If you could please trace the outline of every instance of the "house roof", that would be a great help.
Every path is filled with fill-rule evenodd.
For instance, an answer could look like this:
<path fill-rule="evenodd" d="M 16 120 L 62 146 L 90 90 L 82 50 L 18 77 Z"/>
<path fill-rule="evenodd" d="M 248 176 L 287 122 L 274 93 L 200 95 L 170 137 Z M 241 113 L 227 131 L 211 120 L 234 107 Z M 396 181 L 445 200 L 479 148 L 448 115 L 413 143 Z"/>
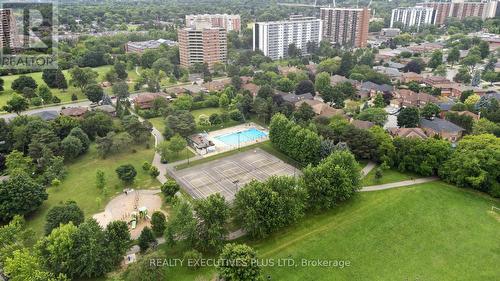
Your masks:
<path fill-rule="evenodd" d="M 107 113 L 115 113 L 116 111 L 115 107 L 111 105 L 100 105 L 96 107 L 95 106 L 94 110 L 99 110 L 103 111 Z"/>
<path fill-rule="evenodd" d="M 87 112 L 89 110 L 85 107 L 69 107 L 61 110 L 61 114 L 65 116 L 81 116 Z"/>
<path fill-rule="evenodd" d="M 383 92 L 391 92 L 393 91 L 393 87 L 389 85 L 385 84 L 380 85 L 372 82 L 370 81 L 365 81 L 367 82 L 363 82 L 361 86 L 361 90 L 371 90 Z"/>
<path fill-rule="evenodd" d="M 295 103 L 302 100 L 313 100 L 314 98 L 312 94 L 310 93 L 303 94 L 301 95 L 297 95 L 292 93 L 288 93 L 282 94 L 284 93 L 278 93 L 278 95 L 281 95 L 285 101 L 293 103 Z"/>
<path fill-rule="evenodd" d="M 455 132 L 464 131 L 464 129 L 456 125 L 455 124 L 444 119 L 439 118 L 435 118 L 431 120 L 425 118 L 421 118 L 420 121 L 420 126 L 423 128 L 429 128 L 437 132 Z"/>
<path fill-rule="evenodd" d="M 200 134 L 190 135 L 189 139 L 200 148 L 205 148 L 210 146 L 210 144 L 209 140 L 202 135 Z"/>
<path fill-rule="evenodd" d="M 388 62 L 387 63 L 390 68 L 402 69 L 406 66 L 403 64 L 391 61 L 390 61 Z"/>
<path fill-rule="evenodd" d="M 48 110 L 46 111 L 39 112 L 35 113 L 29 115 L 34 116 L 36 116 L 41 118 L 42 120 L 47 121 L 56 119 L 59 115 L 59 112 L 54 110 Z"/>
<path fill-rule="evenodd" d="M 357 128 L 362 129 L 368 129 L 376 125 L 373 122 L 361 120 L 353 119 L 351 121 L 351 124 Z"/>
<path fill-rule="evenodd" d="M 411 102 L 416 102 L 420 101 L 429 102 L 437 102 L 438 100 L 437 98 L 431 95 L 424 93 L 417 93 L 407 89 L 401 89 L 397 91 L 397 95 L 404 100 L 407 100 Z"/>
<path fill-rule="evenodd" d="M 139 94 L 134 98 L 134 102 L 139 103 L 145 103 L 150 102 L 157 98 L 161 96 L 161 94 L 157 93 L 144 92 Z"/>
<path fill-rule="evenodd" d="M 401 72 L 396 68 L 380 66 L 376 66 L 372 68 L 378 72 L 382 73 L 391 77 L 399 77 L 401 76 Z"/>
<path fill-rule="evenodd" d="M 451 101 L 450 102 L 442 103 L 440 103 L 436 104 L 440 107 L 441 111 L 447 111 L 451 110 L 452 106 L 456 103 Z"/>
<path fill-rule="evenodd" d="M 412 137 L 425 139 L 427 136 L 424 131 L 420 128 L 389 128 L 388 131 L 389 131 L 391 135 L 401 137 Z"/>
<path fill-rule="evenodd" d="M 323 102 L 316 100 L 303 99 L 295 103 L 295 106 L 298 107 L 302 104 L 305 103 L 309 104 L 313 110 L 317 115 L 327 117 L 331 117 L 335 115 L 344 115 L 344 111 L 341 109 L 336 109 L 331 107 L 327 104 Z"/>

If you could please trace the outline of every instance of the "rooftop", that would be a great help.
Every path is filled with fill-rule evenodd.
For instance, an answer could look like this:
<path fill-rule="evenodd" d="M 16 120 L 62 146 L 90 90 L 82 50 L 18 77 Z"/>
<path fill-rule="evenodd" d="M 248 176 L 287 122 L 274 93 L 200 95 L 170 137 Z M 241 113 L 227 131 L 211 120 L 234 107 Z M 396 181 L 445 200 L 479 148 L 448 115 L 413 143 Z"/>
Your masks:
<path fill-rule="evenodd" d="M 439 118 L 435 118 L 432 120 L 421 118 L 420 121 L 420 126 L 423 128 L 429 128 L 437 132 L 453 132 L 464 131 L 464 129 L 456 125 L 455 124 L 444 119 Z"/>

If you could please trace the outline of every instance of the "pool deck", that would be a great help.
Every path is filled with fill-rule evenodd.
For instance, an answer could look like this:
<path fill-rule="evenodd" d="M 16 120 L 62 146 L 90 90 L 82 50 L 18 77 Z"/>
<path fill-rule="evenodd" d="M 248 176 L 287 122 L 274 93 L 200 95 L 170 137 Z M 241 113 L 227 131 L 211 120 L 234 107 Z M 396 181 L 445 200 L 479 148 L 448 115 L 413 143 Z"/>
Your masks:
<path fill-rule="evenodd" d="M 248 130 L 254 128 L 267 134 L 266 136 L 259 139 L 245 142 L 240 142 L 239 147 L 243 147 L 268 140 L 269 139 L 268 135 L 269 131 L 265 128 L 252 122 L 250 122 L 219 130 L 210 132 L 208 134 L 207 139 L 211 141 L 215 144 L 216 151 L 205 154 L 203 157 L 213 156 L 214 155 L 231 150 L 238 149 L 238 145 L 229 145 L 216 138 L 218 137 L 226 135 L 237 132 Z"/>

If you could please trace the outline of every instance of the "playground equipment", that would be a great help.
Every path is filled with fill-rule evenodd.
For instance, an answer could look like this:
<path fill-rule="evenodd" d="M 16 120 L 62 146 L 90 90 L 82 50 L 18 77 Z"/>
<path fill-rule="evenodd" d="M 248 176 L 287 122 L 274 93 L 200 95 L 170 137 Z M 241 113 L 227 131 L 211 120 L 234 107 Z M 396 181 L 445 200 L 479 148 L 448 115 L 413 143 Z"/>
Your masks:
<path fill-rule="evenodd" d="M 143 206 L 143 207 L 138 208 L 138 212 L 135 211 L 131 213 L 129 222 L 127 223 L 131 226 L 130 227 L 132 230 L 136 228 L 141 219 L 149 220 L 152 218 L 148 215 L 148 211 L 147 207 Z"/>

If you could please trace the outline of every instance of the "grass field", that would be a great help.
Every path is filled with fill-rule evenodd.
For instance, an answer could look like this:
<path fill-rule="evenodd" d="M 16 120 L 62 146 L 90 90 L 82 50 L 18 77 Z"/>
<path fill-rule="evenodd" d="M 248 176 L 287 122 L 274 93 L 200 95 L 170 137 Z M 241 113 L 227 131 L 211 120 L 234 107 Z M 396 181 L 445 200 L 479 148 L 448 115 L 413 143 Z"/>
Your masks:
<path fill-rule="evenodd" d="M 98 157 L 95 145 L 92 145 L 87 153 L 66 166 L 68 171 L 67 176 L 58 187 L 50 187 L 47 189 L 49 196 L 38 211 L 32 215 L 27 219 L 28 225 L 34 229 L 38 236 L 42 235 L 46 214 L 51 207 L 67 200 L 74 200 L 84 212 L 86 217 L 90 217 L 103 209 L 108 201 L 115 195 L 123 190 L 123 186 L 116 175 L 115 169 L 122 164 L 131 164 L 137 169 L 137 175 L 133 188 L 140 189 L 145 189 L 155 187 L 159 187 L 160 183 L 142 170 L 142 165 L 144 161 L 151 162 L 154 154 L 153 143 L 151 139 L 150 149 L 146 149 L 144 145 L 139 146 L 135 146 L 129 151 L 111 155 L 104 159 Z M 106 196 L 95 186 L 95 176 L 97 168 L 103 170 L 105 174 L 107 184 L 108 192 Z M 96 198 L 101 198 L 100 205 Z M 132 149 L 136 150 L 135 154 Z"/>
<path fill-rule="evenodd" d="M 12 82 L 17 79 L 21 75 L 12 75 L 8 76 L 0 76 L 4 81 L 4 87 L 5 91 L 0 94 L 0 110 L 12 96 L 15 92 L 11 88 Z M 71 101 L 71 97 L 74 92 L 77 95 L 79 99 L 85 99 L 85 95 L 78 89 L 74 87 L 70 86 L 66 91 L 62 91 L 57 89 L 53 89 L 51 90 L 54 95 L 60 98 L 62 102 L 66 102 Z M 96 82 L 102 82 L 106 73 L 113 67 L 111 66 L 101 66 L 93 68 L 99 75 Z M 45 85 L 45 83 L 42 79 L 42 72 L 37 72 L 33 73 L 25 74 L 26 76 L 30 76 L 36 81 L 38 85 Z M 134 70 L 130 70 L 132 71 L 128 71 L 130 79 L 134 80 L 138 77 Z M 71 77 L 68 70 L 62 70 L 69 84 Z M 111 93 L 111 89 L 109 88 L 105 89 L 105 93 Z M 134 84 L 130 84 L 129 88 L 132 90 Z"/>
<path fill-rule="evenodd" d="M 445 280 L 496 280 L 500 273 L 500 250 L 498 244 L 498 234 L 500 230 L 500 215 L 489 212 L 493 204 L 499 206 L 500 202 L 484 195 L 457 188 L 441 182 L 434 182 L 425 184 L 376 192 L 360 193 L 354 198 L 331 211 L 318 215 L 310 215 L 295 225 L 258 242 L 240 240 L 255 248 L 260 258 L 273 260 L 291 258 L 298 266 L 288 267 L 263 267 L 264 277 L 270 276 L 270 280 Z M 215 268 L 203 268 L 198 271 L 175 267 L 166 269 L 166 276 L 175 276 L 175 280 L 212 280 L 215 275 Z M 302 266 L 301 260 L 341 260 L 350 262 L 350 266 L 342 268 L 336 267 L 324 267 Z M 182 256 L 182 250 L 178 247 L 171 248 L 166 245 L 161 245 L 169 258 Z"/>
<path fill-rule="evenodd" d="M 373 168 L 362 180 L 361 186 L 368 186 L 382 184 L 390 183 L 413 179 L 421 177 L 423 177 L 418 175 L 410 173 L 403 173 L 398 171 L 394 169 L 384 170 L 383 173 L 383 177 L 378 180 L 375 179 L 375 174 L 376 168 Z"/>

